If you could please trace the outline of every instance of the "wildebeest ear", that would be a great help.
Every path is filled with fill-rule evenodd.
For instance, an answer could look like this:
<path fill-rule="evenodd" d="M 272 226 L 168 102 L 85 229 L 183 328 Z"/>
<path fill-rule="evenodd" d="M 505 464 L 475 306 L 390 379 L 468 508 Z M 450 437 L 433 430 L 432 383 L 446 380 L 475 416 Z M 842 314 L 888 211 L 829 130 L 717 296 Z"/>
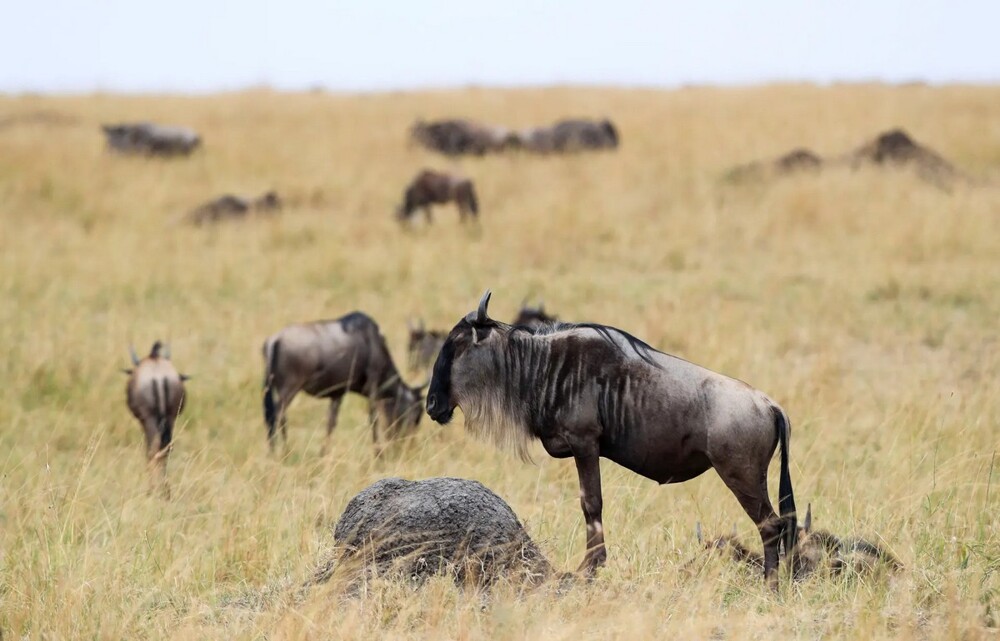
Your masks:
<path fill-rule="evenodd" d="M 139 365 L 139 359 L 136 353 L 134 346 L 130 345 L 129 350 L 130 357 L 133 365 Z"/>
<path fill-rule="evenodd" d="M 803 528 L 806 533 L 809 533 L 811 529 L 811 502 L 807 504 L 807 513 L 804 520 Z"/>
<path fill-rule="evenodd" d="M 131 376 L 133 372 L 133 369 L 129 368 L 122 368 L 120 371 L 125 374 Z"/>
<path fill-rule="evenodd" d="M 185 382 L 193 378 L 189 375 L 183 374 L 179 374 L 179 377 L 182 382 Z"/>

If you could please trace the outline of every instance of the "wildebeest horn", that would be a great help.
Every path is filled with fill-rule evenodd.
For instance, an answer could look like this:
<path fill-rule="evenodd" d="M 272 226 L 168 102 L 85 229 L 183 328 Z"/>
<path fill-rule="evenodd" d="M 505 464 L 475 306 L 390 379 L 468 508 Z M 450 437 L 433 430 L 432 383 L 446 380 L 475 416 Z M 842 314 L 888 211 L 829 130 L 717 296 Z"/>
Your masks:
<path fill-rule="evenodd" d="M 488 320 L 487 308 L 491 297 L 491 291 L 487 289 L 480 301 L 477 312 L 476 319 L 477 323 L 486 323 Z"/>
<path fill-rule="evenodd" d="M 702 527 L 699 520 L 696 524 L 696 537 L 699 544 L 703 544 L 703 540 Z"/>
<path fill-rule="evenodd" d="M 811 502 L 807 504 L 807 513 L 804 520 L 803 528 L 806 533 L 809 533 L 811 529 Z"/>
<path fill-rule="evenodd" d="M 129 350 L 130 357 L 133 365 L 139 365 L 139 360 L 135 350 L 134 346 L 130 345 Z"/>

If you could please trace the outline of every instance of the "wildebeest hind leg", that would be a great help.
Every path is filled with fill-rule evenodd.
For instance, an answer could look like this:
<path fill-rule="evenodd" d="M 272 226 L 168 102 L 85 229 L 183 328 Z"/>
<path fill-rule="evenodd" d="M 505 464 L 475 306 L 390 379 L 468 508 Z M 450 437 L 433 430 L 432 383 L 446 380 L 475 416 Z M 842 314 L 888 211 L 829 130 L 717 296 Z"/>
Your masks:
<path fill-rule="evenodd" d="M 589 577 L 593 576 L 598 568 L 605 564 L 607 555 L 604 540 L 602 520 L 602 496 L 599 455 L 595 452 L 584 455 L 576 455 L 574 458 L 577 468 L 581 492 L 581 506 L 583 510 L 586 523 L 587 537 L 587 550 L 583 561 L 578 570 Z"/>
<path fill-rule="evenodd" d="M 716 468 L 726 485 L 736 496 L 744 510 L 757 526 L 762 540 L 764 552 L 764 577 L 773 588 L 777 586 L 778 549 L 781 530 L 780 521 L 774 511 L 767 494 L 766 468 L 763 474 L 752 474 L 753 478 L 734 470 L 722 470 Z"/>
<path fill-rule="evenodd" d="M 321 457 L 328 453 L 332 434 L 336 426 L 342 397 L 330 398 L 330 403 L 328 411 L 327 428 L 326 434 L 321 449 Z"/>

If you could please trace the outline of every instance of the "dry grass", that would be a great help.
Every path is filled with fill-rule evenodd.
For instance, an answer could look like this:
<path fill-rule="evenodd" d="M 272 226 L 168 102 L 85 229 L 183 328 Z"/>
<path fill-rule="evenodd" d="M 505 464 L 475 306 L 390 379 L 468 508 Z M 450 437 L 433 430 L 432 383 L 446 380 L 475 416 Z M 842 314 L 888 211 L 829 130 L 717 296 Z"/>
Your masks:
<path fill-rule="evenodd" d="M 1000 462 L 991 463 L 1000 439 L 1000 189 L 988 185 L 943 192 L 904 172 L 830 172 L 758 185 L 729 186 L 719 179 L 730 165 L 805 145 L 821 153 L 851 148 L 882 130 L 899 125 L 970 173 L 994 184 L 1000 159 L 1000 88 L 782 86 L 739 90 L 696 88 L 670 92 L 560 89 L 351 96 L 251 92 L 199 98 L 98 96 L 0 98 L 0 116 L 50 112 L 67 118 L 19 118 L 0 127 L 0 382 L 0 629 L 6 638 L 417 638 L 421 639 L 848 638 L 995 638 L 1000 619 Z M 400 363 L 407 316 L 422 314 L 431 326 L 449 327 L 491 286 L 496 317 L 511 317 L 524 295 L 541 295 L 561 317 L 620 325 L 662 348 L 759 386 L 784 405 L 793 420 L 793 477 L 800 506 L 811 500 L 818 526 L 883 541 L 908 567 L 893 581 L 807 581 L 772 595 L 759 579 L 722 566 L 688 577 L 679 568 L 696 550 L 694 523 L 700 519 L 709 533 L 753 528 L 715 474 L 663 489 L 605 461 L 605 519 L 611 560 L 597 581 L 560 599 L 541 593 L 518 599 L 500 593 L 489 604 L 440 580 L 419 593 L 388 584 L 353 602 L 319 588 L 298 602 L 282 597 L 260 611 L 237 606 L 258 589 L 304 579 L 329 541 L 329 527 L 353 493 L 381 476 L 478 478 L 508 500 L 555 564 L 570 569 L 581 559 L 584 535 L 573 464 L 538 455 L 534 467 L 465 437 L 461 428 L 424 423 L 408 453 L 375 464 L 362 402 L 348 402 L 328 460 L 318 460 L 325 404 L 302 397 L 291 410 L 291 456 L 282 463 L 267 458 L 260 408 L 261 341 L 284 324 L 363 309 L 379 320 Z M 404 132 L 416 116 L 464 115 L 521 127 L 569 115 L 613 116 L 625 143 L 618 153 L 546 158 L 509 156 L 451 162 L 405 145 Z M 158 336 L 171 340 L 177 367 L 194 376 L 170 464 L 175 500 L 164 502 L 146 496 L 140 429 L 125 409 L 123 367 L 129 341 L 144 349 Z M 458 227 L 456 213 L 441 211 L 434 229 L 402 234 L 390 216 L 405 183 L 421 166 L 455 166 L 476 179 L 484 212 L 479 231 Z M 143 118 L 193 126 L 204 134 L 205 150 L 190 159 L 162 163 L 104 154 L 99 122 Z M 278 218 L 196 229 L 175 222 L 185 210 L 221 192 L 256 193 L 272 187 L 295 204 Z"/>

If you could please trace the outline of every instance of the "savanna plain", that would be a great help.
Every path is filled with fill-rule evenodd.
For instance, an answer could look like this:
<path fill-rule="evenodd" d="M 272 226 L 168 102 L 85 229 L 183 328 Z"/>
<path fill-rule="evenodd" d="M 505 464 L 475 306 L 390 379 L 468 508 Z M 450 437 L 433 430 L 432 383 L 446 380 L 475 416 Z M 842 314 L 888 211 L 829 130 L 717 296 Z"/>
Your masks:
<path fill-rule="evenodd" d="M 559 88 L 354 95 L 252 91 L 198 97 L 101 95 L 0 97 L 0 525 L 0 630 L 4 639 L 309 639 L 346 638 L 429 639 L 845 638 L 997 639 L 1000 610 L 1000 88 L 872 84 L 657 91 Z M 284 458 L 268 456 L 261 412 L 262 341 L 286 324 L 363 310 L 377 319 L 399 366 L 405 367 L 406 320 L 421 316 L 430 327 L 450 328 L 491 287 L 491 316 L 510 320 L 526 296 L 567 320 L 600 322 L 626 329 L 656 347 L 743 380 L 773 396 L 792 418 L 791 469 L 798 506 L 812 505 L 815 526 L 876 541 L 901 559 L 903 571 L 869 578 L 817 576 L 770 591 L 757 574 L 718 561 L 686 573 L 685 562 L 701 553 L 694 524 L 713 535 L 737 530 L 759 550 L 754 527 L 715 473 L 663 488 L 604 460 L 604 520 L 610 561 L 596 579 L 560 595 L 549 589 L 521 594 L 503 585 L 486 597 L 438 578 L 421 589 L 376 580 L 362 599 L 346 597 L 329 584 L 297 591 L 332 544 L 331 526 L 353 494 L 379 478 L 453 476 L 478 479 L 509 502 L 548 557 L 560 568 L 574 570 L 584 553 L 584 529 L 573 462 L 552 460 L 536 444 L 531 464 L 465 436 L 460 415 L 446 428 L 425 419 L 412 440 L 376 461 L 364 400 L 346 401 L 329 455 L 319 457 L 327 404 L 302 394 L 290 409 L 289 452 Z M 525 128 L 570 116 L 611 117 L 622 135 L 618 151 L 547 157 L 517 154 L 450 160 L 408 144 L 407 129 L 417 119 L 450 116 Z M 123 374 L 130 342 L 142 353 L 157 338 L 170 342 L 178 369 L 192 376 L 169 463 L 173 500 L 148 495 L 142 431 L 126 409 Z M 752 182 L 726 181 L 729 167 L 805 145 L 822 154 L 840 154 L 898 126 L 974 178 L 943 189 L 905 170 L 840 168 Z M 433 225 L 402 229 L 392 216 L 407 181 L 423 166 L 464 172 L 476 183 L 482 212 L 479 225 L 459 225 L 456 211 L 439 207 Z M 189 158 L 162 161 L 107 154 L 99 124 L 144 119 L 190 126 L 202 133 L 205 146 Z M 198 228 L 183 222 L 183 212 L 223 192 L 255 194 L 274 188 L 287 202 L 281 214 Z M 776 497 L 777 458 L 769 486 Z"/>

